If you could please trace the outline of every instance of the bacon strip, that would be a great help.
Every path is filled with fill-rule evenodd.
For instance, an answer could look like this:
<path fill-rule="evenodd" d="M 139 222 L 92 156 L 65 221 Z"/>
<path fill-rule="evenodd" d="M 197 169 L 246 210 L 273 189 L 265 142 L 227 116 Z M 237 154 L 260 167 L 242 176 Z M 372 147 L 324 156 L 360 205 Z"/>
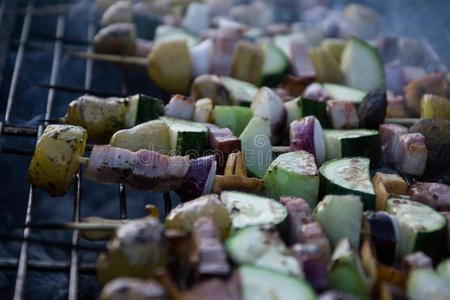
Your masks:
<path fill-rule="evenodd" d="M 116 183 L 122 183 L 127 184 L 134 190 L 139 191 L 146 190 L 144 191 L 162 192 L 169 191 L 180 187 L 190 167 L 190 161 L 188 157 L 176 156 L 170 157 L 156 152 L 143 149 L 136 152 L 132 152 L 128 150 L 107 146 L 94 146 L 86 169 L 85 176 L 88 179 L 107 184 Z"/>

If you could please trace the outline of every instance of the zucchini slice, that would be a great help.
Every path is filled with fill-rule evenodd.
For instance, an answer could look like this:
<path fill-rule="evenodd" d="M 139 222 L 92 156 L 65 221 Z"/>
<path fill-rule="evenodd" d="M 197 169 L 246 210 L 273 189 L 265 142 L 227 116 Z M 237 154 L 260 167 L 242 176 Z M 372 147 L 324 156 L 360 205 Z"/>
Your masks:
<path fill-rule="evenodd" d="M 268 196 L 277 200 L 282 196 L 291 196 L 300 197 L 307 201 L 311 208 L 314 208 L 317 202 L 319 189 L 319 178 L 315 161 L 314 156 L 308 152 L 303 150 L 301 151 L 291 152 L 280 155 L 274 160 L 268 169 L 264 178 L 266 193 Z"/>
<path fill-rule="evenodd" d="M 408 298 L 412 300 L 435 299 L 450 299 L 450 280 L 440 275 L 433 270 L 425 269 L 419 269 L 412 271 L 408 279 L 406 290 Z"/>
<path fill-rule="evenodd" d="M 319 203 L 314 211 L 314 219 L 320 223 L 327 234 L 333 247 L 335 247 L 343 238 L 347 238 L 351 244 L 353 248 L 358 249 L 360 241 L 361 223 L 362 223 L 363 207 L 360 196 L 352 195 L 327 195 Z"/>
<path fill-rule="evenodd" d="M 253 115 L 252 111 L 249 107 L 235 106 L 216 105 L 214 108 L 214 122 L 218 127 L 223 128 L 227 127 L 232 131 L 235 136 L 239 136 L 243 131 L 252 117 Z"/>
<path fill-rule="evenodd" d="M 329 281 L 330 289 L 345 292 L 359 297 L 365 299 L 370 299 L 370 293 L 369 282 L 364 272 L 361 261 L 358 255 L 352 247 L 347 239 L 343 239 L 337 246 L 332 256 L 332 261 L 329 274 Z"/>
<path fill-rule="evenodd" d="M 281 224 L 287 217 L 287 210 L 282 204 L 272 199 L 253 194 L 234 191 L 224 191 L 220 196 L 232 218 L 232 224 L 233 228 L 241 228 L 254 225 L 266 225 L 270 224 L 275 225 Z"/>
<path fill-rule="evenodd" d="M 156 119 L 164 114 L 164 104 L 162 100 L 152 97 L 141 94 L 136 94 L 128 98 L 128 110 L 124 118 L 124 128 L 130 128 L 136 125 L 149 121 Z"/>
<path fill-rule="evenodd" d="M 173 155 L 190 155 L 191 158 L 197 158 L 203 156 L 205 152 L 207 140 L 208 130 L 203 124 L 195 122 L 167 117 L 160 117 L 160 120 L 164 121 L 169 126 L 169 130 L 171 153 Z"/>
<path fill-rule="evenodd" d="M 330 83 L 324 83 L 323 86 L 324 89 L 330 97 L 330 98 L 334 100 L 351 101 L 356 103 L 354 104 L 359 104 L 366 95 L 367 93 L 364 91 L 342 85 Z"/>
<path fill-rule="evenodd" d="M 289 300 L 293 299 L 312 300 L 317 299 L 314 291 L 309 284 L 303 280 L 263 268 L 249 265 L 246 265 L 239 268 L 239 275 L 241 286 L 241 295 L 243 300 L 260 299 L 266 299 Z"/>
<path fill-rule="evenodd" d="M 259 178 L 263 178 L 268 168 L 272 162 L 272 148 L 270 139 L 271 133 L 269 120 L 258 117 L 253 117 L 249 122 L 240 136 L 243 151 L 248 171 L 253 175 Z"/>
<path fill-rule="evenodd" d="M 346 85 L 358 89 L 369 91 L 374 89 L 383 87 L 385 82 L 383 65 L 377 51 L 370 45 L 364 41 L 353 37 L 349 39 L 343 51 L 341 59 L 341 70 L 344 72 Z"/>
<path fill-rule="evenodd" d="M 282 79 L 286 73 L 289 68 L 289 61 L 283 51 L 274 44 L 265 40 L 261 45 L 264 52 L 264 62 L 262 72 L 262 84 L 266 86 L 276 86 Z"/>
<path fill-rule="evenodd" d="M 370 179 L 369 168 L 370 161 L 368 158 L 358 157 L 350 157 L 347 158 L 332 160 L 325 162 L 319 170 L 320 180 L 320 195 L 324 196 L 328 194 L 353 194 L 361 196 L 362 201 L 364 205 L 364 210 L 373 210 L 375 207 L 375 193 Z"/>
<path fill-rule="evenodd" d="M 327 121 L 326 102 L 324 101 L 320 101 L 301 97 L 299 102 L 298 103 L 299 105 L 300 117 L 303 117 L 311 115 L 316 117 L 319 120 L 322 127 L 325 128 L 327 127 Z"/>
<path fill-rule="evenodd" d="M 400 228 L 400 235 L 398 249 L 398 256 L 400 259 L 404 256 L 413 252 L 422 251 L 436 262 L 440 259 L 445 252 L 447 245 L 447 221 L 445 217 L 430 207 L 418 202 L 398 198 L 388 199 L 386 211 L 397 218 Z"/>
<path fill-rule="evenodd" d="M 250 106 L 252 100 L 258 91 L 258 87 L 256 85 L 243 81 L 230 77 L 222 76 L 224 77 L 220 77 L 221 81 L 228 91 L 229 92 L 233 102 L 239 105 L 244 106 Z"/>
<path fill-rule="evenodd" d="M 270 226 L 259 227 L 257 226 L 251 226 L 239 230 L 226 240 L 225 246 L 231 258 L 236 265 L 249 264 L 267 268 L 272 270 L 302 278 L 303 276 L 302 268 L 297 258 L 291 255 L 288 249 L 278 235 L 278 231 L 274 228 Z"/>
<path fill-rule="evenodd" d="M 326 129 L 323 131 L 326 149 L 326 160 L 336 159 L 344 157 L 358 156 L 367 157 L 371 160 L 371 166 L 375 166 L 378 160 L 381 148 L 380 143 L 380 136 L 378 130 L 362 129 L 340 130 Z"/>
<path fill-rule="evenodd" d="M 437 266 L 437 272 L 442 276 L 450 280 L 450 258 L 448 258 L 444 260 Z"/>

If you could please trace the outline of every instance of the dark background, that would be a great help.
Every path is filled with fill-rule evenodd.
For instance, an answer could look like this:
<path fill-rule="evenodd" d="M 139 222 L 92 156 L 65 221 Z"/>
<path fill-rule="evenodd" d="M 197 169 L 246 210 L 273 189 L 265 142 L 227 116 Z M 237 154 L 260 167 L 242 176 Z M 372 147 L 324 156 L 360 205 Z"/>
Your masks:
<path fill-rule="evenodd" d="M 37 83 L 49 83 L 52 64 L 54 41 L 48 38 L 55 35 L 56 16 L 33 16 L 31 28 L 16 92 L 11 118 L 11 124 L 37 126 L 39 120 L 44 118 L 48 90 L 38 87 Z M 382 16 L 382 31 L 394 35 L 404 35 L 414 37 L 425 36 L 440 56 L 443 62 L 448 66 L 450 61 L 450 30 L 450 1 L 397 0 L 385 1 L 352 1 L 367 4 L 377 9 Z M 18 227 L 24 224 L 29 189 L 29 185 L 25 177 L 30 157 L 0 153 L 0 257 L 18 257 L 22 229 Z M 67 53 L 73 51 L 85 51 L 86 47 L 87 24 L 91 18 L 100 18 L 94 13 L 89 13 L 83 9 L 75 7 L 67 15 L 64 39 L 68 39 L 63 48 L 57 84 L 83 88 L 86 61 L 69 57 Z M 120 67 L 110 64 L 95 62 L 91 89 L 116 93 L 122 93 L 122 80 L 125 75 L 129 94 L 140 93 L 154 94 L 166 97 L 151 83 L 146 74 L 131 71 L 123 73 Z M 108 218 L 119 218 L 118 185 L 107 186 L 82 179 L 81 217 L 93 215 Z M 37 273 L 29 270 L 25 291 L 25 299 L 62 299 L 67 297 L 68 273 Z M 61 198 L 51 198 L 45 193 L 37 190 L 33 214 L 33 223 L 67 221 L 72 220 L 73 192 Z M 0 118 L 3 120 L 24 15 L 17 14 L 13 29 L 13 33 L 0 87 Z M 135 218 L 145 215 L 144 204 L 155 203 L 162 209 L 161 195 L 143 192 L 137 193 L 127 190 L 127 200 L 128 218 Z M 52 260 L 70 260 L 70 248 L 62 246 L 56 247 L 47 247 L 40 243 L 30 243 L 29 259 Z M 17 269 L 0 271 L 0 299 L 8 299 L 12 297 Z M 44 231 L 32 230 L 31 237 L 38 240 L 55 241 L 69 245 L 71 241 L 71 233 L 62 231 Z M 30 150 L 34 149 L 35 139 L 30 137 L 0 136 L 0 147 L 12 147 Z M 95 299 L 98 294 L 98 285 L 94 276 L 80 276 L 80 299 Z M 63 92 L 56 92 L 53 108 L 52 117 L 60 117 L 64 114 L 68 103 L 79 95 Z M 94 262 L 97 255 L 95 251 L 80 251 L 80 262 Z M 36 7 L 68 1 L 34 1 Z M 103 243 L 89 243 L 81 239 L 81 244 L 97 247 L 104 247 Z M 17 1 L 17 7 L 25 8 L 29 1 Z M 351 1 L 333 1 L 333 5 L 342 6 Z M 88 3 L 91 1 L 70 1 L 74 3 Z M 291 12 L 291 18 L 297 18 L 298 14 Z M 16 242 L 10 242 L 13 237 L 20 239 Z M 6 28 L 0 27 L 0 32 Z M 6 41 L 0 40 L 0 45 Z"/>

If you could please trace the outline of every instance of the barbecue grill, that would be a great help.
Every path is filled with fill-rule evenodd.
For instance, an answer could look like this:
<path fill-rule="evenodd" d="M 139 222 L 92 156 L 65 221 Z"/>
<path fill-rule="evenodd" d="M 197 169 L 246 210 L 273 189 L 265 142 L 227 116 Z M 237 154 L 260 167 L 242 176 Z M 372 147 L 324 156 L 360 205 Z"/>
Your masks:
<path fill-rule="evenodd" d="M 39 4 L 46 5 L 46 10 L 36 5 L 31 1 L 27 3 L 17 3 L 13 0 L 0 0 L 0 77 L 2 117 L 0 128 L 3 158 L 17 162 L 17 170 L 12 169 L 13 163 L 2 165 L 5 170 L 2 176 L 3 182 L 13 183 L 16 177 L 22 178 L 15 187 L 16 193 L 8 193 L 13 189 L 1 192 L 4 208 L 11 208 L 14 200 L 17 212 L 23 205 L 26 209 L 25 217 L 5 222 L 14 234 L 1 232 L 3 248 L 17 251 L 0 252 L 0 268 L 5 274 L 4 283 L 0 283 L 0 299 L 12 296 L 16 299 L 32 298 L 40 293 L 32 294 L 37 286 L 29 286 L 26 279 L 32 276 L 48 273 L 68 279 L 58 286 L 65 290 L 59 295 L 54 294 L 55 299 L 66 297 L 70 299 L 95 299 L 99 288 L 95 278 L 95 255 L 104 248 L 104 244 L 81 241 L 77 230 L 71 232 L 69 242 L 60 242 L 67 240 L 68 231 L 62 235 L 57 234 L 50 240 L 48 236 L 37 232 L 35 238 L 32 234 L 34 230 L 27 226 L 35 222 L 36 212 L 41 220 L 42 210 L 48 210 L 49 219 L 44 219 L 45 222 L 60 221 L 79 221 L 82 209 L 82 199 L 93 200 L 97 206 L 114 201 L 116 209 L 115 216 L 124 219 L 144 215 L 146 211 L 136 209 L 144 203 L 151 202 L 167 209 L 172 205 L 170 195 L 166 194 L 162 197 L 156 194 L 130 193 L 124 185 L 103 187 L 93 195 L 94 189 L 100 189 L 98 184 L 90 183 L 82 184 L 82 168 L 78 173 L 71 194 L 61 199 L 54 199 L 38 191 L 31 184 L 26 188 L 25 182 L 26 167 L 33 152 L 34 145 L 51 119 L 62 115 L 65 105 L 78 94 L 57 91 L 51 87 L 47 90 L 39 88 L 36 84 L 47 84 L 51 86 L 69 82 L 80 74 L 69 74 L 77 72 L 84 74 L 78 84 L 86 90 L 92 90 L 96 81 L 101 82 L 95 89 L 111 95 L 124 95 L 148 91 L 157 96 L 163 95 L 147 78 L 103 63 L 94 63 L 90 58 L 85 61 L 73 59 L 77 64 L 71 69 L 67 60 L 62 62 L 69 49 L 92 52 L 89 42 L 97 31 L 98 16 L 94 5 L 90 3 L 47 5 L 52 2 Z M 34 71 L 26 67 L 29 48 L 44 51 L 51 56 L 49 78 L 26 83 L 25 80 L 36 80 L 36 76 L 27 72 Z M 44 249 L 62 246 L 64 255 L 60 253 L 53 258 L 48 254 L 46 259 L 33 258 L 34 250 L 32 245 L 46 245 Z M 54 202 L 65 201 L 65 208 L 70 197 L 74 197 L 70 220 L 66 209 L 63 216 L 57 216 L 59 211 L 47 206 Z M 446 69 L 431 45 L 424 40 L 429 55 L 430 65 L 435 69 Z M 40 19 L 36 25 L 48 17 L 55 21 L 47 22 L 43 29 L 33 27 L 33 19 Z M 37 120 L 27 121 L 26 116 L 30 114 L 31 106 L 43 121 Z M 128 216 L 127 209 L 127 195 L 136 203 Z M 33 89 L 35 97 L 26 99 L 29 95 L 22 90 L 29 87 Z M 78 36 L 69 37 L 75 23 L 78 23 Z M 83 215 L 91 215 L 100 209 L 97 207 L 93 210 L 83 211 Z M 28 193 L 26 205 L 20 204 L 26 189 Z M 19 36 L 13 35 L 16 27 L 21 27 Z M 42 204 L 36 207 L 41 197 L 47 199 Z M 111 194 L 116 194 L 116 199 L 109 199 Z M 82 284 L 80 275 L 87 278 Z M 37 61 L 40 56 L 35 56 L 31 60 Z M 17 225 L 25 225 L 17 230 Z M 38 73 L 46 70 L 33 70 Z M 104 198 L 94 201 L 96 197 Z M 80 94 L 80 90 L 72 90 Z M 36 107 L 43 110 L 37 112 Z M 2 216 L 10 212 L 6 210 Z"/>

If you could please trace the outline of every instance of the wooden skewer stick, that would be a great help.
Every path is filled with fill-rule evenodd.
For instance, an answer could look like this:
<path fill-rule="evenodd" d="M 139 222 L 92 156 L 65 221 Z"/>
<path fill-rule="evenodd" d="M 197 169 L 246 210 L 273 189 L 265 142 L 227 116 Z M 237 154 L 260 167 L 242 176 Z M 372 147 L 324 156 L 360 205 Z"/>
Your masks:
<path fill-rule="evenodd" d="M 105 54 L 93 53 L 75 52 L 71 52 L 70 55 L 78 58 L 98 60 L 107 62 L 125 64 L 137 65 L 142 66 L 149 67 L 149 61 L 147 57 L 124 56 L 120 55 Z"/>
<path fill-rule="evenodd" d="M 407 126 L 411 126 L 415 124 L 417 122 L 421 120 L 420 118 L 386 118 L 384 122 L 385 123 L 398 124 Z"/>

